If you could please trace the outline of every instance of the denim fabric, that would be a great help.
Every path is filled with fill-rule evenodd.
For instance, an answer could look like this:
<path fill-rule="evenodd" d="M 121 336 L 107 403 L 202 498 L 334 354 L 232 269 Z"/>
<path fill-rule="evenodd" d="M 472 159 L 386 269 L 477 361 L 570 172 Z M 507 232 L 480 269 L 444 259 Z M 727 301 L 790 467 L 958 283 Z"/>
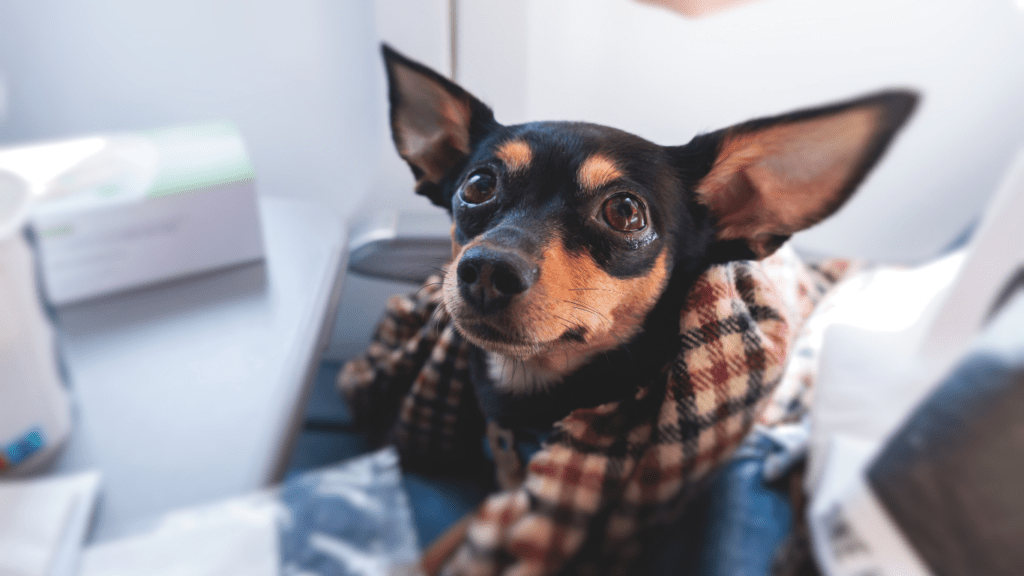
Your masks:
<path fill-rule="evenodd" d="M 764 474 L 765 459 L 771 454 L 784 450 L 782 446 L 760 433 L 755 433 L 691 504 L 683 517 L 672 526 L 660 549 L 653 554 L 650 563 L 637 572 L 660 576 L 767 576 L 770 572 L 777 548 L 787 538 L 792 526 L 792 512 L 786 487 L 780 483 L 767 483 Z"/>
<path fill-rule="evenodd" d="M 493 487 L 482 479 L 463 476 L 442 476 L 418 474 L 414 472 L 408 472 L 403 475 L 403 484 L 409 496 L 420 547 L 424 550 L 451 526 L 476 509 Z"/>

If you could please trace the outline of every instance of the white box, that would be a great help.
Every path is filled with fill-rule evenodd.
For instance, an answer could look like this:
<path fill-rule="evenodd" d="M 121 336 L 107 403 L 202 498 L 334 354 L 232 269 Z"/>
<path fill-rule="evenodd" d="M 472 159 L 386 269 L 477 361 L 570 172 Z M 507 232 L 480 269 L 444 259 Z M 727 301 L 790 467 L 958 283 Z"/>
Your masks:
<path fill-rule="evenodd" d="M 37 244 L 44 287 L 51 304 L 60 305 L 201 272 L 260 259 L 264 256 L 256 198 L 254 173 L 239 132 L 230 124 L 220 123 L 78 139 L 0 151 L 0 166 L 18 173 L 31 182 L 38 199 L 31 218 Z"/>

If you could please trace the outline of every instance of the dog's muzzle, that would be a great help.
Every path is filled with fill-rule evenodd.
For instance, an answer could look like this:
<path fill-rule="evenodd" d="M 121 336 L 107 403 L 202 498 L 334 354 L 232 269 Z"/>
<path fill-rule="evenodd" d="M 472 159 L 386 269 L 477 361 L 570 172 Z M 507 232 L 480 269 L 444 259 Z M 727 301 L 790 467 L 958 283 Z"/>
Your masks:
<path fill-rule="evenodd" d="M 457 272 L 460 295 L 468 306 L 478 313 L 485 315 L 503 311 L 517 295 L 524 293 L 533 285 L 540 273 L 536 264 L 516 251 L 485 246 L 475 246 L 466 251 L 458 263 Z"/>

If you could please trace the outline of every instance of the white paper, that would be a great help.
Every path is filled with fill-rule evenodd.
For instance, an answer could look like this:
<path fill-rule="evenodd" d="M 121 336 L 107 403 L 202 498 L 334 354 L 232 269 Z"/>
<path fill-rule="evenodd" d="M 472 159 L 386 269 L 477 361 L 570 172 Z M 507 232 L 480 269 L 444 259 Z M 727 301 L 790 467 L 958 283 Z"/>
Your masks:
<path fill-rule="evenodd" d="M 0 576 L 48 576 L 59 566 L 74 566 L 96 495 L 100 476 L 94 472 L 70 476 L 21 481 L 0 482 Z"/>
<path fill-rule="evenodd" d="M 269 507 L 248 509 L 244 506 L 233 506 L 229 501 L 219 514 L 211 508 L 196 514 L 179 515 L 152 533 L 113 541 L 89 547 L 85 551 L 79 576 L 277 576 L 279 569 L 278 534 L 273 509 Z"/>
<path fill-rule="evenodd" d="M 879 448 L 877 443 L 836 434 L 829 446 L 821 484 L 808 511 L 808 523 L 812 536 L 813 550 L 818 565 L 826 576 L 931 576 L 931 572 L 903 536 L 867 484 L 865 469 Z"/>
<path fill-rule="evenodd" d="M 864 273 L 842 284 L 830 299 L 830 308 L 820 317 L 812 317 L 811 322 L 828 325 L 818 329 L 823 334 L 812 416 L 812 433 L 807 481 L 809 492 L 814 493 L 822 472 L 824 450 L 833 436 L 839 434 L 879 442 L 901 423 L 908 411 L 936 385 L 938 376 L 956 358 L 948 358 L 943 362 L 921 363 L 916 353 L 933 317 L 964 261 L 964 252 L 957 252 L 920 267 L 908 269 L 879 269 Z"/>
<path fill-rule="evenodd" d="M 78 567 L 83 544 L 91 522 L 96 506 L 100 483 L 100 474 L 96 472 L 88 472 L 76 476 L 76 486 L 78 490 L 78 495 L 70 514 L 60 546 L 57 551 L 52 567 L 49 572 L 50 576 L 75 576 L 78 572 Z"/>

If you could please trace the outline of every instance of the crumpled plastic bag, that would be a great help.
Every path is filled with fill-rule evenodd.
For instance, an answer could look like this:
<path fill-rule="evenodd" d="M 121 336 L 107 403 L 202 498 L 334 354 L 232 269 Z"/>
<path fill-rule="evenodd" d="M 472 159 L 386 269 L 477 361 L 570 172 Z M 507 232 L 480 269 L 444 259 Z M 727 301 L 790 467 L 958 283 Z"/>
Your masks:
<path fill-rule="evenodd" d="M 325 469 L 305 473 L 285 483 L 280 490 L 279 499 L 285 509 L 280 526 L 280 547 L 282 574 L 286 576 L 340 576 L 417 575 L 422 573 L 419 563 L 420 554 L 408 498 L 402 484 L 398 456 L 393 447 L 384 449 Z"/>

